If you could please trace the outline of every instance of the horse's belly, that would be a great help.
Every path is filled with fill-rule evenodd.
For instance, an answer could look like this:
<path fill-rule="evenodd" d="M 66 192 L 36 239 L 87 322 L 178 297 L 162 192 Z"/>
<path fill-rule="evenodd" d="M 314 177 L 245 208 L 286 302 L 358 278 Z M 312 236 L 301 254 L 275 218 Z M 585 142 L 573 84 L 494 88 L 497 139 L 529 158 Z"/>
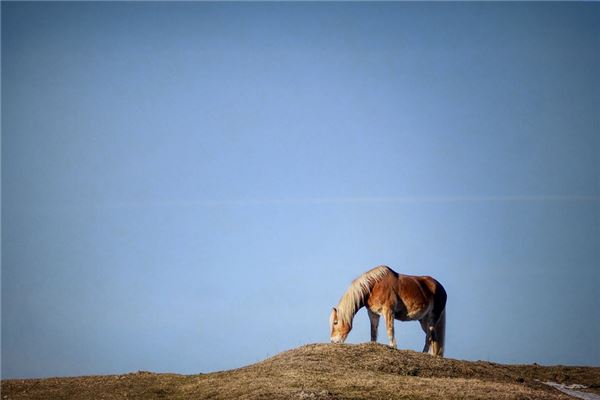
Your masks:
<path fill-rule="evenodd" d="M 396 311 L 394 315 L 394 317 L 396 320 L 405 321 L 409 321 L 414 319 L 412 318 L 410 318 L 406 312 L 405 310 L 401 311 Z"/>
<path fill-rule="evenodd" d="M 395 319 L 402 321 L 407 321 L 420 320 L 431 311 L 432 304 L 421 304 L 419 305 L 413 305 L 413 307 L 406 307 L 404 306 L 400 308 L 395 310 L 395 316 L 394 314 Z"/>

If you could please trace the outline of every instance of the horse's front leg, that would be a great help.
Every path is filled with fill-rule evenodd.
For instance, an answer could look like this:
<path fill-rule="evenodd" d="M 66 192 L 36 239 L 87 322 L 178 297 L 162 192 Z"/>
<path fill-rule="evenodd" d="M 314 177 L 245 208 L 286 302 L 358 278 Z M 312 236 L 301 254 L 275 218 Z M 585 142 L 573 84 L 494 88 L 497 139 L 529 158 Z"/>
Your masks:
<path fill-rule="evenodd" d="M 383 313 L 385 319 L 388 337 L 389 339 L 389 345 L 392 347 L 397 347 L 396 341 L 394 333 L 394 314 L 392 310 L 390 309 L 386 309 Z"/>
<path fill-rule="evenodd" d="M 380 317 L 381 316 L 376 313 L 372 312 L 371 310 L 367 309 L 370 321 L 371 331 L 371 339 L 372 343 L 377 341 L 378 332 L 378 328 Z"/>

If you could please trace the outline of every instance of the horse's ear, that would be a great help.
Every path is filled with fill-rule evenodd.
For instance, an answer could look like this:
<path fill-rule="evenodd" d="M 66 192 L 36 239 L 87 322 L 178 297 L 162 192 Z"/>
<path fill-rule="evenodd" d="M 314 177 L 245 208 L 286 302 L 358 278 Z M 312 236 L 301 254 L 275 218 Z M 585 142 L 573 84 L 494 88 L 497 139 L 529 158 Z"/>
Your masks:
<path fill-rule="evenodd" d="M 335 315 L 337 315 L 337 308 L 333 307 L 333 309 L 332 310 Z"/>

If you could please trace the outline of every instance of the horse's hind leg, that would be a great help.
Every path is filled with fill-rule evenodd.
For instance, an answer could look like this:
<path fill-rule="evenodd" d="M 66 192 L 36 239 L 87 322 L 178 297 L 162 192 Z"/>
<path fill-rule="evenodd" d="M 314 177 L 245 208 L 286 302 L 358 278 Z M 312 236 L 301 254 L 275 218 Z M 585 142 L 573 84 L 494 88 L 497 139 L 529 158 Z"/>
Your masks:
<path fill-rule="evenodd" d="M 426 318 L 419 321 L 421 325 L 422 329 L 425 333 L 426 337 L 425 338 L 425 344 L 423 350 L 424 353 L 430 352 L 429 351 L 431 343 L 431 335 L 430 324 L 429 324 L 427 319 Z"/>
<path fill-rule="evenodd" d="M 378 327 L 379 323 L 380 315 L 377 314 L 368 309 L 367 309 L 370 321 L 371 331 L 371 339 L 372 343 L 377 341 L 378 331 Z"/>
<path fill-rule="evenodd" d="M 445 321 L 446 319 L 445 314 L 445 310 L 443 310 L 437 319 L 434 326 L 432 332 L 430 353 L 434 355 L 443 357 L 444 353 L 445 329 Z"/>
<path fill-rule="evenodd" d="M 420 320 L 421 326 L 426 335 L 425 344 L 423 352 L 438 356 L 443 356 L 444 350 L 445 320 L 445 311 L 442 311 L 440 316 L 430 315 Z"/>

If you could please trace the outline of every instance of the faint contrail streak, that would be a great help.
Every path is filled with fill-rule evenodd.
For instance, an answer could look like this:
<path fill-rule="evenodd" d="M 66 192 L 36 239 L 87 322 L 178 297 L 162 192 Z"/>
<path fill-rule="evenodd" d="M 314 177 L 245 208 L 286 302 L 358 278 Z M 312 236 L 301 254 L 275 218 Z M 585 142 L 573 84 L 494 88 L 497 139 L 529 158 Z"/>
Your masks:
<path fill-rule="evenodd" d="M 188 200 L 166 201 L 146 201 L 82 203 L 66 203 L 41 205 L 37 204 L 20 204 L 15 207 L 6 207 L 6 209 L 34 209 L 47 210 L 86 209 L 90 208 L 101 209 L 132 209 L 177 207 L 181 208 L 204 207 L 253 206 L 284 205 L 301 205 L 312 204 L 317 205 L 340 204 L 402 204 L 435 203 L 500 202 L 557 202 L 561 201 L 580 202 L 600 202 L 600 195 L 527 195 L 457 196 L 440 195 L 442 196 L 371 196 L 337 197 L 260 198 L 248 199 L 214 200 Z"/>
<path fill-rule="evenodd" d="M 380 203 L 448 203 L 471 202 L 524 202 L 547 201 L 600 201 L 600 196 L 572 195 L 497 195 L 493 196 L 391 196 L 371 197 L 367 196 L 361 197 L 316 197 L 294 198 L 274 198 L 252 199 L 226 200 L 208 200 L 173 202 L 164 203 L 165 206 L 203 206 L 207 207 L 226 206 L 269 205 L 322 204 L 357 204 Z"/>

